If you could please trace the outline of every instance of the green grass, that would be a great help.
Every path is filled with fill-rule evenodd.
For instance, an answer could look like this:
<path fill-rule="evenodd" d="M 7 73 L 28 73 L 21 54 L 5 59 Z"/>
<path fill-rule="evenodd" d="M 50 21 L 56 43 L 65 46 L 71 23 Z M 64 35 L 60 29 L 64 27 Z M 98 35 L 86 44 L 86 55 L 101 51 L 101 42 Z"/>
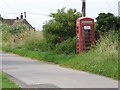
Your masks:
<path fill-rule="evenodd" d="M 3 90 L 5 89 L 6 90 L 10 88 L 16 90 L 20 90 L 19 86 L 18 86 L 12 81 L 11 81 L 5 73 L 0 72 L 0 88 Z"/>
<path fill-rule="evenodd" d="M 91 50 L 92 51 L 81 53 L 80 55 L 72 54 L 67 55 L 63 54 L 56 54 L 52 52 L 45 52 L 33 51 L 26 49 L 20 48 L 22 49 L 5 49 L 3 50 L 18 54 L 25 57 L 29 57 L 34 59 L 41 60 L 48 62 L 54 63 L 64 67 L 71 68 L 79 70 L 81 70 L 97 74 L 112 78 L 117 80 L 118 78 L 118 61 L 114 59 L 118 59 L 117 58 L 113 58 L 113 56 L 104 57 L 104 53 L 97 53 Z M 120 80 L 120 77 L 119 78 Z"/>
<path fill-rule="evenodd" d="M 0 90 L 2 89 L 2 73 L 0 71 Z"/>

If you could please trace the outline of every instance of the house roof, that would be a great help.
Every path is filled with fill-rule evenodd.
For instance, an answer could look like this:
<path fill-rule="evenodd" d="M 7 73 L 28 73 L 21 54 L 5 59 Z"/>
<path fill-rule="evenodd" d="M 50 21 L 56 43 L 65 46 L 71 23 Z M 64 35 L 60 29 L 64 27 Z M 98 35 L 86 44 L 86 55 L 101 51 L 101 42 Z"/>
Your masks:
<path fill-rule="evenodd" d="M 3 19 L 3 22 L 9 24 L 9 25 L 13 25 L 15 20 L 16 19 Z"/>
<path fill-rule="evenodd" d="M 23 23 L 29 26 L 30 28 L 34 29 L 36 28 L 33 28 L 31 24 L 25 19 L 23 19 Z"/>
<path fill-rule="evenodd" d="M 5 19 L 1 17 L 0 16 L 0 21 L 6 23 L 10 25 L 12 25 L 19 22 L 20 23 L 26 24 L 29 28 L 29 29 L 33 29 L 34 31 L 35 27 L 34 29 L 33 26 L 25 19 Z"/>

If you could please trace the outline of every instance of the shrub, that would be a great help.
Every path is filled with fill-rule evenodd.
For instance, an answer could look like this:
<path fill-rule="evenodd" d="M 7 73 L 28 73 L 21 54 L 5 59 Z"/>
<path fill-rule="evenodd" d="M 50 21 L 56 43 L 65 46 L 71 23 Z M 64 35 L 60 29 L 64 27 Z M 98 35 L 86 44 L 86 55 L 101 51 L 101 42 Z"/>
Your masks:
<path fill-rule="evenodd" d="M 28 30 L 27 26 L 24 24 L 14 24 L 12 25 L 2 24 L 2 30 L 1 28 L 2 32 L 7 32 L 13 34 L 11 35 L 15 34 L 18 34 Z"/>
<path fill-rule="evenodd" d="M 59 9 L 58 8 L 57 13 L 51 13 L 51 14 L 50 16 L 54 19 L 52 19 L 45 23 L 45 26 L 44 24 L 43 29 L 44 35 L 47 41 L 48 45 L 51 50 L 54 49 L 54 48 L 57 43 L 61 43 L 65 41 L 70 38 L 72 38 L 76 36 L 76 19 L 80 17 L 80 13 L 75 10 L 77 9 L 73 9 L 65 10 L 65 8 L 61 8 L 63 9 Z"/>
<path fill-rule="evenodd" d="M 76 37 L 72 38 L 70 38 L 65 41 L 61 43 L 56 44 L 55 51 L 57 53 L 61 53 L 61 54 L 65 53 L 63 54 L 75 53 L 76 47 Z"/>

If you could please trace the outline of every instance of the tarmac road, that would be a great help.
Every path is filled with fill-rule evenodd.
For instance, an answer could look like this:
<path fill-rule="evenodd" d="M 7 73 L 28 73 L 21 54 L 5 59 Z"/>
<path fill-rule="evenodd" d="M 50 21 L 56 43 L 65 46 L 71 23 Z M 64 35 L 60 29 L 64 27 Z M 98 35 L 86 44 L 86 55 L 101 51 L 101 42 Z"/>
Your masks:
<path fill-rule="evenodd" d="M 23 57 L 13 54 L 9 54 L 1 51 L 0 54 L 0 56 L 3 58 L 0 58 L 0 63 L 2 60 L 2 70 L 7 73 L 10 77 L 12 79 L 18 84 L 22 87 L 25 88 L 60 88 L 118 88 L 118 81 L 110 79 L 110 78 L 105 77 L 93 74 L 87 73 L 87 72 L 72 70 L 73 69 L 68 69 L 60 67 L 57 65 L 51 64 L 44 62 L 31 59 Z"/>

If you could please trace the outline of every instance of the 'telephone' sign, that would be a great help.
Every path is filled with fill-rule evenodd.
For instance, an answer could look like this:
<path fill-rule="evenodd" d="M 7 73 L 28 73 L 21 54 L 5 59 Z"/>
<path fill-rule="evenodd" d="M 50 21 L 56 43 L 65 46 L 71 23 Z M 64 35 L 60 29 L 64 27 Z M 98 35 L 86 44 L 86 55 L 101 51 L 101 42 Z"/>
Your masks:
<path fill-rule="evenodd" d="M 82 24 L 90 24 L 94 22 L 91 21 L 82 21 Z"/>

